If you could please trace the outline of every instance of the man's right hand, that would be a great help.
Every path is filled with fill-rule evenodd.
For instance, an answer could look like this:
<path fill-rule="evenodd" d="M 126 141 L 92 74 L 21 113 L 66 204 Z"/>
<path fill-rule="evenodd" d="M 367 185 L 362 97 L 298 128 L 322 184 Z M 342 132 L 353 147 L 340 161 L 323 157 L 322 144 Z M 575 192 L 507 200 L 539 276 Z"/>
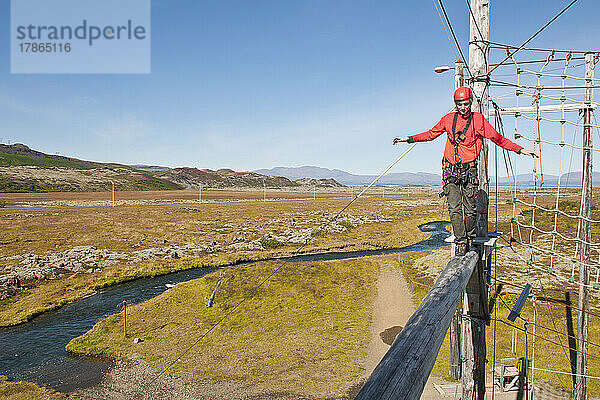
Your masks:
<path fill-rule="evenodd" d="M 404 142 L 408 142 L 409 138 L 410 137 L 398 137 L 393 139 L 393 145 L 396 145 L 397 143 Z"/>

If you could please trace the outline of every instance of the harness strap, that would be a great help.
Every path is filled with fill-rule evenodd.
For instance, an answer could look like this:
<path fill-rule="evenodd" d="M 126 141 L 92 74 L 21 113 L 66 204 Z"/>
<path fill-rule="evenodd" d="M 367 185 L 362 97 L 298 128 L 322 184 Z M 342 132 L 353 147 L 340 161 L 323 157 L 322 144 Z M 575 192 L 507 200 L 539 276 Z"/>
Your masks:
<path fill-rule="evenodd" d="M 463 141 L 469 128 L 473 118 L 473 112 L 471 112 L 463 129 L 460 133 L 456 133 L 456 125 L 459 113 L 457 111 L 454 115 L 452 127 L 452 137 L 448 136 L 449 140 L 454 147 L 455 151 L 455 160 L 454 158 L 455 163 L 461 163 L 462 161 L 459 154 L 459 145 L 461 141 Z"/>

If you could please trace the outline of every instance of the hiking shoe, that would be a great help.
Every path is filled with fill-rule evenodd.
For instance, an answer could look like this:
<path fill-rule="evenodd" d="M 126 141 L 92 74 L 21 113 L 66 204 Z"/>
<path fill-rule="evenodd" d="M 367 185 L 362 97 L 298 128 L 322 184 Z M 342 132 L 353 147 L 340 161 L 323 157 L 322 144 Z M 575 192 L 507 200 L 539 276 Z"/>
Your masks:
<path fill-rule="evenodd" d="M 467 243 L 460 242 L 455 244 L 455 256 L 463 256 L 467 253 L 468 249 L 468 247 Z"/>

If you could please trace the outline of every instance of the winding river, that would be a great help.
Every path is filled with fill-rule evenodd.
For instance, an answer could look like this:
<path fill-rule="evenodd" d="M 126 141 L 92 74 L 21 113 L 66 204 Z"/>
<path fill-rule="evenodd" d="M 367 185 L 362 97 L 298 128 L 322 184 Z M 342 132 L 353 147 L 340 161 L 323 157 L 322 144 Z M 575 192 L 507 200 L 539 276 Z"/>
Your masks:
<path fill-rule="evenodd" d="M 31 381 L 64 392 L 87 387 L 97 384 L 113 365 L 111 361 L 75 356 L 67 353 L 64 348 L 70 340 L 88 331 L 95 323 L 109 315 L 119 312 L 123 301 L 134 304 L 146 301 L 160 294 L 177 283 L 199 278 L 216 270 L 204 268 L 187 270 L 151 278 L 145 278 L 123 283 L 104 289 L 100 292 L 54 311 L 45 313 L 24 324 L 13 327 L 0 329 L 0 375 L 5 375 L 14 381 L 22 380 Z M 443 241 L 449 235 L 446 226 L 450 223 L 441 221 L 424 224 L 418 227 L 424 232 L 430 233 L 430 237 L 416 244 L 402 248 L 367 251 L 343 252 L 333 252 L 314 255 L 301 255 L 280 259 L 289 262 L 338 260 L 368 256 L 430 250 L 435 250 L 447 244 Z"/>

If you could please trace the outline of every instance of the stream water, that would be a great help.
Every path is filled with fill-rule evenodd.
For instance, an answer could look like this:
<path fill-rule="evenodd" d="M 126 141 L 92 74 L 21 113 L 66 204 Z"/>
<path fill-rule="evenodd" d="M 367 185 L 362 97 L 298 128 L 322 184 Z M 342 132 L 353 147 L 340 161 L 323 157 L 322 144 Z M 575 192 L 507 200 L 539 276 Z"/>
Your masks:
<path fill-rule="evenodd" d="M 6 375 L 12 381 L 24 380 L 29 381 L 64 392 L 96 385 L 113 365 L 111 361 L 75 356 L 67 353 L 64 348 L 70 340 L 88 331 L 95 323 L 109 315 L 120 312 L 123 300 L 129 305 L 146 301 L 162 293 L 173 285 L 193 279 L 199 278 L 216 270 L 204 268 L 188 270 L 151 278 L 140 279 L 124 283 L 104 289 L 100 292 L 54 311 L 45 313 L 24 324 L 13 327 L 0 329 L 0 375 Z M 416 244 L 401 248 L 369 251 L 335 252 L 313 255 L 301 255 L 280 259 L 288 262 L 338 260 L 368 256 L 430 250 L 435 250 L 447 244 L 443 241 L 448 235 L 446 228 L 448 222 L 439 222 L 426 223 L 418 227 L 424 232 L 430 233 L 430 237 Z"/>

